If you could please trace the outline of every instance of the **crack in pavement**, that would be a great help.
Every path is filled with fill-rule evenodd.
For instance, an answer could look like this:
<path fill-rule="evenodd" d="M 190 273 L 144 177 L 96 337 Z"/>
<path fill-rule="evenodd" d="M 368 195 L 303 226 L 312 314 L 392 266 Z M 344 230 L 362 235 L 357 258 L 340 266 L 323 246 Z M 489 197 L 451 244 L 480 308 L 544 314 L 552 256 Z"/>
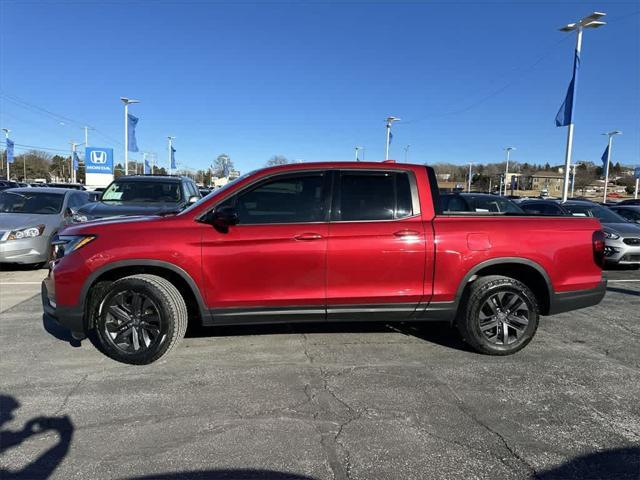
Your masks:
<path fill-rule="evenodd" d="M 454 403 L 461 412 L 465 414 L 465 415 L 494 436 L 498 438 L 504 447 L 509 453 L 511 457 L 516 459 L 520 465 L 526 468 L 530 476 L 534 478 L 537 476 L 537 470 L 520 454 L 510 445 L 502 434 L 478 418 L 457 393 L 447 382 L 443 381 L 431 370 L 431 378 L 435 381 L 438 388 L 442 393 L 444 386 L 455 400 Z M 513 470 L 512 466 L 508 467 Z"/>
<path fill-rule="evenodd" d="M 79 389 L 82 384 L 86 381 L 89 376 L 88 373 L 83 375 L 81 379 L 72 387 L 63 400 L 60 406 L 53 415 L 55 416 L 61 413 L 64 408 L 67 404 L 72 395 L 76 393 Z"/>

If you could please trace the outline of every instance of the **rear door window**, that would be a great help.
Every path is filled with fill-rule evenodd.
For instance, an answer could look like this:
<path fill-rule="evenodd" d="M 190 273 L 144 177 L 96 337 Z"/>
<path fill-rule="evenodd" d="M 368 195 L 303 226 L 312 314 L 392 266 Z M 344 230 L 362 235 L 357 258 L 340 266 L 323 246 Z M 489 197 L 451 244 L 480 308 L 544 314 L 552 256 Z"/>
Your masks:
<path fill-rule="evenodd" d="M 414 215 L 412 187 L 408 172 L 355 172 L 343 171 L 338 175 L 333 220 L 340 221 L 375 221 L 399 219 Z"/>

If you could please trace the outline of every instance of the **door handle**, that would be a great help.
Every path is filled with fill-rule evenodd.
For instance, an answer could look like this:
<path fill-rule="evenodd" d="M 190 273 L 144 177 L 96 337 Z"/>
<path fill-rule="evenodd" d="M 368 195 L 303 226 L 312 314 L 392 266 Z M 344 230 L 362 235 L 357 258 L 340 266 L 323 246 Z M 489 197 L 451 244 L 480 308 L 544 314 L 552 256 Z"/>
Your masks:
<path fill-rule="evenodd" d="M 413 230 L 402 230 L 400 231 L 394 232 L 394 236 L 402 238 L 405 237 L 412 237 L 419 236 L 420 232 Z"/>
<path fill-rule="evenodd" d="M 321 234 L 315 233 L 304 233 L 298 235 L 294 237 L 295 240 L 304 241 L 309 241 L 318 240 L 323 238 Z"/>

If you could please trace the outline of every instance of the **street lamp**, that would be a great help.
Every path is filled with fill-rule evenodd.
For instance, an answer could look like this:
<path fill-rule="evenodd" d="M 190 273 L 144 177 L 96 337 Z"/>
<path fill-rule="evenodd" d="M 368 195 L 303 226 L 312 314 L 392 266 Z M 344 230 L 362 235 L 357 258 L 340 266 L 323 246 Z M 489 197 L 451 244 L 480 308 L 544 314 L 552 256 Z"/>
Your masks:
<path fill-rule="evenodd" d="M 389 149 L 391 137 L 391 127 L 393 122 L 402 120 L 400 118 L 389 116 L 386 120 L 386 143 L 385 156 L 385 160 L 389 160 Z"/>
<path fill-rule="evenodd" d="M 359 156 L 359 152 L 360 150 L 364 150 L 364 147 L 359 146 L 355 146 L 355 160 L 356 162 L 360 161 Z"/>
<path fill-rule="evenodd" d="M 469 168 L 468 185 L 468 193 L 472 192 L 471 191 L 472 173 L 472 167 L 473 163 L 471 161 L 469 164 Z"/>
<path fill-rule="evenodd" d="M 124 132 L 125 148 L 125 160 L 124 158 L 125 166 L 125 175 L 128 175 L 128 153 L 129 149 L 128 140 L 128 108 L 130 104 L 140 103 L 139 100 L 132 99 L 125 97 L 120 98 L 124 105 L 124 116 L 125 128 Z"/>
<path fill-rule="evenodd" d="M 604 189 L 603 202 L 606 203 L 609 174 L 610 164 L 611 158 L 612 140 L 613 136 L 618 135 L 623 133 L 619 131 L 611 131 L 607 133 L 602 133 L 602 135 L 608 136 L 607 156 L 606 160 Z"/>
<path fill-rule="evenodd" d="M 10 180 L 10 168 L 9 164 L 8 151 L 6 155 L 7 175 L 7 180 Z M 2 128 L 2 130 L 5 134 L 5 140 L 8 140 L 11 130 L 6 128 Z"/>
<path fill-rule="evenodd" d="M 507 181 L 508 171 L 510 156 L 510 152 L 517 149 L 514 147 L 507 147 L 504 149 L 506 153 L 506 162 L 504 180 L 504 196 L 508 195 L 507 194 Z"/>
<path fill-rule="evenodd" d="M 569 185 L 569 180 L 574 129 L 573 114 L 573 108 L 575 104 L 577 85 L 577 73 L 579 65 L 582 41 L 582 33 L 585 28 L 597 28 L 607 24 L 598 20 L 607 14 L 599 12 L 595 12 L 590 15 L 583 18 L 577 22 L 568 24 L 558 29 L 563 32 L 577 31 L 576 44 L 574 58 L 574 64 L 573 81 L 571 86 L 572 92 L 567 94 L 567 100 L 571 100 L 569 124 L 568 124 L 566 149 L 565 154 L 565 162 L 563 192 L 563 202 L 567 201 Z"/>

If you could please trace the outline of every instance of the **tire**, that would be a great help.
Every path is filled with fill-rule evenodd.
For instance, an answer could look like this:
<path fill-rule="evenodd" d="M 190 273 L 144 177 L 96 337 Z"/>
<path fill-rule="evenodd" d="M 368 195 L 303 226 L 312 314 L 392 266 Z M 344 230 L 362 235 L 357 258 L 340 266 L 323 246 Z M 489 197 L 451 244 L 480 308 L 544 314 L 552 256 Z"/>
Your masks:
<path fill-rule="evenodd" d="M 100 348 L 108 357 L 123 363 L 138 365 L 150 364 L 166 356 L 185 334 L 188 321 L 187 309 L 184 299 L 174 285 L 162 277 L 146 274 L 140 274 L 122 278 L 106 286 L 102 286 L 103 294 L 96 316 L 94 333 Z"/>
<path fill-rule="evenodd" d="M 465 342 L 478 352 L 491 355 L 510 355 L 524 348 L 532 339 L 538 327 L 539 321 L 539 309 L 538 302 L 533 292 L 522 282 L 509 277 L 494 275 L 480 278 L 471 284 L 463 298 L 456 322 L 457 329 Z"/>

